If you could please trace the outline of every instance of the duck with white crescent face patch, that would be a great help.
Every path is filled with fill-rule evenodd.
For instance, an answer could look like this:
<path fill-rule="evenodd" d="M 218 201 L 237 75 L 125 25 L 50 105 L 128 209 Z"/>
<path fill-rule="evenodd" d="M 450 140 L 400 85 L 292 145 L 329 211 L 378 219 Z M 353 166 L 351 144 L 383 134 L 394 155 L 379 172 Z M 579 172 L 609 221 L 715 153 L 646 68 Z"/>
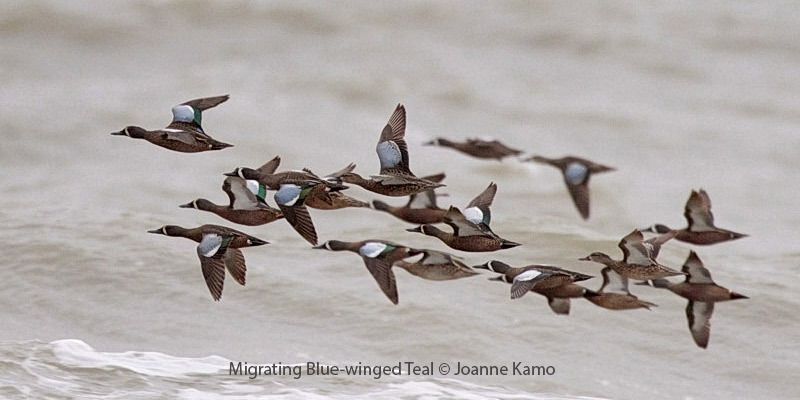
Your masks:
<path fill-rule="evenodd" d="M 201 124 L 203 111 L 216 106 L 228 100 L 228 95 L 203 98 L 188 101 L 172 108 L 173 121 L 164 129 L 150 131 L 137 126 L 129 126 L 120 131 L 111 133 L 111 135 L 122 136 L 138 139 L 143 139 L 158 146 L 179 152 L 192 153 L 215 150 L 220 150 L 232 146 L 232 145 L 215 140 L 204 131 Z"/>
<path fill-rule="evenodd" d="M 251 226 L 255 226 L 267 224 L 276 220 L 283 218 L 282 212 L 278 209 L 272 208 L 254 194 L 246 181 L 238 177 L 227 177 L 223 183 L 222 189 L 229 196 L 229 202 L 228 206 L 218 205 L 206 199 L 198 199 L 180 206 L 182 208 L 192 208 L 213 213 L 229 221 L 239 224 Z"/>
<path fill-rule="evenodd" d="M 438 238 L 450 247 L 461 251 L 480 252 L 493 251 L 512 248 L 521 244 L 501 238 L 490 229 L 491 215 L 490 207 L 497 191 L 497 185 L 492 182 L 485 190 L 469 203 L 464 212 L 452 205 L 445 214 L 443 222 L 452 227 L 453 233 L 446 232 L 430 224 L 426 224 L 406 231 L 420 233 Z"/>
<path fill-rule="evenodd" d="M 500 261 L 493 260 L 481 265 L 473 267 L 477 269 L 486 269 L 500 275 L 490 279 L 512 284 L 511 291 L 511 298 L 516 299 L 531 291 L 546 297 L 551 310 L 557 314 L 566 315 L 570 313 L 570 298 L 582 298 L 586 289 L 574 283 L 593 278 L 591 276 L 553 266 L 541 265 L 530 265 L 523 267 L 513 267 Z"/>
<path fill-rule="evenodd" d="M 245 285 L 246 266 L 244 257 L 239 248 L 258 246 L 268 244 L 267 242 L 233 229 L 216 225 L 205 225 L 194 228 L 185 228 L 173 225 L 167 225 L 147 232 L 167 236 L 188 238 L 198 243 L 197 251 L 205 281 L 214 300 L 219 301 L 222 295 L 223 285 L 225 277 L 225 269 L 240 285 Z"/>

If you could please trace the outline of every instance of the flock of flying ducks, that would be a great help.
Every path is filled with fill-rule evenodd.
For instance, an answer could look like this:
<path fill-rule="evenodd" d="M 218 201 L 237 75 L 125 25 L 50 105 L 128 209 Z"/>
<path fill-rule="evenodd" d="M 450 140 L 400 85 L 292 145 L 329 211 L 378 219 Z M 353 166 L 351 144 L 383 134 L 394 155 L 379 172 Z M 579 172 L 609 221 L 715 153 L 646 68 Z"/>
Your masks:
<path fill-rule="evenodd" d="M 451 248 L 466 252 L 491 252 L 515 247 L 521 244 L 502 238 L 491 229 L 491 207 L 498 187 L 493 182 L 463 208 L 438 206 L 436 189 L 443 186 L 444 173 L 418 178 L 410 169 L 408 147 L 405 141 L 406 111 L 401 103 L 395 109 L 381 133 L 376 149 L 380 164 L 379 174 L 365 178 L 355 172 L 355 163 L 322 177 L 308 169 L 277 171 L 282 160 L 277 156 L 258 168 L 240 167 L 226 174 L 222 188 L 230 200 L 225 206 L 200 198 L 180 206 L 210 212 L 236 224 L 258 226 L 284 219 L 315 249 L 352 252 L 359 255 L 382 291 L 392 303 L 398 304 L 398 292 L 392 267 L 397 267 L 423 279 L 442 281 L 476 276 L 478 268 L 488 270 L 498 275 L 491 279 L 511 284 L 511 299 L 517 299 L 530 292 L 544 296 L 555 314 L 569 314 L 571 298 L 584 298 L 600 307 L 613 310 L 648 309 L 656 304 L 639 299 L 629 291 L 628 280 L 634 280 L 646 285 L 667 289 L 689 300 L 686 311 L 690 331 L 697 345 L 704 348 L 708 345 L 714 302 L 748 298 L 717 285 L 695 252 L 691 251 L 680 272 L 656 261 L 661 245 L 672 239 L 698 245 L 709 245 L 737 239 L 747 235 L 715 227 L 709 195 L 703 190 L 692 192 L 685 206 L 686 228 L 675 230 L 661 224 L 633 231 L 619 242 L 624 258 L 617 260 L 599 251 L 580 259 L 602 264 L 603 285 L 597 291 L 576 284 L 593 276 L 546 265 L 511 266 L 496 259 L 470 268 L 458 256 L 434 250 L 413 248 L 384 240 L 341 241 L 330 240 L 318 245 L 317 233 L 308 209 L 331 210 L 352 207 L 379 210 L 418 227 L 407 230 L 436 238 Z M 207 224 L 194 228 L 166 225 L 149 233 L 188 238 L 198 243 L 197 252 L 205 280 L 214 301 L 221 300 L 226 270 L 242 286 L 246 281 L 246 267 L 241 248 L 264 245 L 269 242 L 224 226 Z M 202 112 L 228 100 L 228 95 L 190 100 L 172 108 L 173 120 L 166 128 L 150 131 L 135 125 L 111 134 L 140 139 L 174 151 L 190 153 L 225 149 L 233 145 L 215 140 L 202 129 Z M 523 160 L 547 164 L 559 169 L 575 206 L 584 220 L 589 217 L 589 180 L 592 175 L 615 169 L 577 157 L 549 158 L 535 156 Z M 523 153 L 494 140 L 470 139 L 462 143 L 439 138 L 425 144 L 450 148 L 477 158 L 500 160 Z M 350 184 L 384 196 L 410 198 L 404 206 L 392 206 L 378 199 L 368 203 L 349 196 L 343 192 Z M 277 209 L 268 205 L 267 195 L 271 190 Z M 666 278 L 683 275 L 683 282 L 673 282 Z M 436 227 L 442 223 L 451 226 L 452 232 Z M 657 235 L 646 240 L 643 232 L 650 232 Z"/>

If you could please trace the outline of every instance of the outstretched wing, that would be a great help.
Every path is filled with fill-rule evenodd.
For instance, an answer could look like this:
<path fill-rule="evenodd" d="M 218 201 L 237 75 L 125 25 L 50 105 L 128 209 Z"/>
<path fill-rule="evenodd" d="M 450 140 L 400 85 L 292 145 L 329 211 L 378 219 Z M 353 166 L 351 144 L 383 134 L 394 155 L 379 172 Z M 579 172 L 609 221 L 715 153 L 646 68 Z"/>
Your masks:
<path fill-rule="evenodd" d="M 404 139 L 406 123 L 406 111 L 402 104 L 399 103 L 382 132 L 378 143 L 376 149 L 380 161 L 381 167 L 380 174 L 394 173 L 398 172 L 413 175 L 409 168 L 409 159 L 407 145 Z"/>
<path fill-rule="evenodd" d="M 487 235 L 487 232 L 483 231 L 479 226 L 469 221 L 459 209 L 453 206 L 451 206 L 444 216 L 444 222 L 453 228 L 455 236 L 483 236 Z"/>
<path fill-rule="evenodd" d="M 393 304 L 398 304 L 399 298 L 397 290 L 395 277 L 391 269 L 391 265 L 386 260 L 379 258 L 362 257 L 367 268 L 383 292 Z"/>
<path fill-rule="evenodd" d="M 689 328 L 692 334 L 694 340 L 697 345 L 702 348 L 706 348 L 708 345 L 710 337 L 710 320 L 713 313 L 714 306 L 714 302 L 699 302 L 689 301 L 686 310 L 686 314 Z"/>
<path fill-rule="evenodd" d="M 514 277 L 511 288 L 511 299 L 516 299 L 521 297 L 531 290 L 541 281 L 550 275 L 534 269 L 530 269 L 521 273 L 515 277 Z"/>
<path fill-rule="evenodd" d="M 708 269 L 705 268 L 702 262 L 694 251 L 691 251 L 682 268 L 682 272 L 687 274 L 685 282 L 693 284 L 715 284 Z"/>
<path fill-rule="evenodd" d="M 229 206 L 236 210 L 255 210 L 261 208 L 258 197 L 247 187 L 247 183 L 244 179 L 237 177 L 227 177 L 223 183 L 222 189 L 225 191 L 229 198 Z"/>
<path fill-rule="evenodd" d="M 207 109 L 212 108 L 228 100 L 230 96 L 228 95 L 222 95 L 211 97 L 201 98 L 190 100 L 181 104 L 182 105 L 186 105 L 199 110 L 203 111 Z"/>
<path fill-rule="evenodd" d="M 600 292 L 613 293 L 619 293 L 629 295 L 630 293 L 628 287 L 628 279 L 615 271 L 611 267 L 606 267 L 601 271 L 603 278 L 603 283 L 600 289 Z"/>
<path fill-rule="evenodd" d="M 224 255 L 227 251 L 227 247 L 230 242 L 230 238 L 226 238 L 220 235 L 211 233 L 203 235 L 201 240 L 197 247 L 198 258 L 199 257 L 204 278 L 213 299 L 217 302 L 221 298 L 225 275 L 225 268 Z"/>
<path fill-rule="evenodd" d="M 711 202 L 709 197 L 705 191 L 701 189 L 700 191 L 692 191 L 692 192 L 685 206 L 684 215 L 688 223 L 688 230 L 696 232 L 710 231 L 715 229 L 714 224 L 714 218 L 711 209 Z"/>
<path fill-rule="evenodd" d="M 267 162 L 256 170 L 262 174 L 274 174 L 281 162 L 280 156 L 276 156 Z"/>

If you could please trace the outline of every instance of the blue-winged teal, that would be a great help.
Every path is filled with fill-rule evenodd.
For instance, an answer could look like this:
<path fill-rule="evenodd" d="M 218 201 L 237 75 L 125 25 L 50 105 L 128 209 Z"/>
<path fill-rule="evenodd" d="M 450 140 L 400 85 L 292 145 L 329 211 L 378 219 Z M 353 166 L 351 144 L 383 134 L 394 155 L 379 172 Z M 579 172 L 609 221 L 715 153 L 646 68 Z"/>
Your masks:
<path fill-rule="evenodd" d="M 557 168 L 561 171 L 570 195 L 576 207 L 583 218 L 588 220 L 590 213 L 590 202 L 589 189 L 588 185 L 592 174 L 613 171 L 614 168 L 606 166 L 581 158 L 570 156 L 557 159 L 552 159 L 539 156 L 534 156 L 525 160 L 528 161 L 533 161 L 550 165 Z"/>
<path fill-rule="evenodd" d="M 259 168 L 255 169 L 244 167 L 239 167 L 230 172 L 223 174 L 227 176 L 237 176 L 246 180 L 254 180 L 265 186 L 266 189 L 273 190 L 279 190 L 281 185 L 286 184 L 303 185 L 309 183 L 321 183 L 329 187 L 331 191 L 343 190 L 348 188 L 335 179 L 325 179 L 321 178 L 307 170 L 295 170 L 276 172 L 275 171 L 280 163 L 280 157 L 277 156 Z M 351 170 L 356 166 L 352 163 L 342 171 Z M 269 165 L 269 169 L 265 168 Z"/>
<path fill-rule="evenodd" d="M 603 276 L 603 283 L 601 287 L 597 292 L 588 290 L 584 293 L 584 297 L 591 302 L 600 307 L 613 310 L 625 310 L 641 308 L 649 309 L 657 305 L 656 304 L 640 300 L 629 292 L 628 285 L 628 279 L 614 271 L 611 267 L 605 267 L 601 272 Z"/>
<path fill-rule="evenodd" d="M 708 245 L 737 239 L 748 236 L 743 234 L 719 228 L 714 225 L 714 219 L 711 209 L 711 202 L 707 193 L 702 188 L 699 192 L 693 190 L 685 206 L 684 215 L 688 223 L 688 227 L 683 229 L 677 230 L 676 240 L 699 245 Z M 649 232 L 664 233 L 670 231 L 670 228 L 662 224 L 656 224 L 644 230 Z"/>
<path fill-rule="evenodd" d="M 192 208 L 211 212 L 225 219 L 238 224 L 253 226 L 266 224 L 274 221 L 283 218 L 282 212 L 278 209 L 270 207 L 248 188 L 248 182 L 238 177 L 228 177 L 224 180 L 222 188 L 227 194 L 229 198 L 229 204 L 226 206 L 215 204 L 208 200 L 201 198 L 180 206 L 183 208 Z"/>
<path fill-rule="evenodd" d="M 625 257 L 620 261 L 614 260 L 606 254 L 601 252 L 595 252 L 586 257 L 579 259 L 583 261 L 593 261 L 607 266 L 628 279 L 641 280 L 648 280 L 678 275 L 683 275 L 683 273 L 660 264 L 656 260 L 662 244 L 676 236 L 676 232 L 672 231 L 663 235 L 645 240 L 640 230 L 635 230 L 619 241 L 619 246 Z"/>
<path fill-rule="evenodd" d="M 489 226 L 491 219 L 490 207 L 497 190 L 497 185 L 491 182 L 488 187 L 468 204 L 463 213 L 457 208 L 451 205 L 444 217 L 444 222 L 453 228 L 453 233 L 445 232 L 430 224 L 426 224 L 406 231 L 421 233 L 438 238 L 450 247 L 458 250 L 474 252 L 481 252 L 512 248 L 521 245 L 502 238 L 495 234 Z"/>
<path fill-rule="evenodd" d="M 335 240 L 329 240 L 322 244 L 313 248 L 334 251 L 348 251 L 356 253 L 360 255 L 369 271 L 389 300 L 394 304 L 398 304 L 399 299 L 396 284 L 395 276 L 391 269 L 393 264 L 405 258 L 420 254 L 416 250 L 390 242 L 381 240 L 368 240 L 356 242 L 347 242 Z"/>
<path fill-rule="evenodd" d="M 289 224 L 306 240 L 313 245 L 317 245 L 317 234 L 310 215 L 305 205 L 305 201 L 315 187 L 321 184 L 316 182 L 307 182 L 300 184 L 292 184 L 294 183 L 281 184 L 279 190 L 275 193 L 274 198 L 284 217 Z"/>
<path fill-rule="evenodd" d="M 443 138 L 438 138 L 434 140 L 426 143 L 424 145 L 440 146 L 454 149 L 463 153 L 477 158 L 488 159 L 494 159 L 499 161 L 506 157 L 515 156 L 522 154 L 521 150 L 516 149 L 509 147 L 497 140 L 493 139 L 484 139 L 472 138 L 468 139 L 464 142 L 456 142 Z"/>
<path fill-rule="evenodd" d="M 413 275 L 425 279 L 437 281 L 451 280 L 473 276 L 479 274 L 462 262 L 459 258 L 447 253 L 426 249 L 419 249 L 423 256 L 420 260 L 412 262 L 401 260 L 394 263 L 394 266 L 404 269 Z"/>
<path fill-rule="evenodd" d="M 338 191 L 332 191 L 330 186 L 326 185 L 316 185 L 306 200 L 307 207 L 323 210 L 332 210 L 346 208 L 369 208 L 370 204 L 366 202 L 356 199 Z M 336 184 L 341 184 L 341 176 L 352 171 L 355 167 L 355 164 L 351 164 L 343 169 L 320 178 L 309 169 L 303 170 L 317 177 L 321 180 Z"/>
<path fill-rule="evenodd" d="M 354 184 L 373 192 L 388 196 L 406 196 L 445 185 L 416 177 L 409 168 L 409 157 L 406 143 L 404 139 L 406 123 L 406 110 L 402 104 L 398 104 L 381 134 L 376 149 L 381 166 L 379 175 L 372 176 L 368 180 L 353 172 L 342 174 L 341 178 L 343 182 Z"/>
<path fill-rule="evenodd" d="M 681 270 L 687 274 L 684 282 L 673 283 L 665 279 L 657 279 L 653 281 L 653 286 L 667 289 L 680 296 L 689 300 L 686 309 L 686 315 L 690 331 L 697 346 L 704 348 L 708 346 L 710 335 L 710 321 L 714 308 L 714 303 L 717 302 L 748 298 L 748 297 L 717 285 L 713 280 L 709 271 L 705 267 L 695 252 L 691 251 Z"/>
<path fill-rule="evenodd" d="M 395 207 L 379 200 L 372 200 L 372 208 L 389 213 L 399 219 L 414 224 L 430 224 L 443 222 L 444 216 L 447 210 L 438 207 L 436 199 L 437 195 L 433 189 L 429 189 L 424 192 L 410 195 L 406 205 L 401 207 Z M 444 173 L 424 177 L 422 178 L 436 183 L 441 182 L 445 177 Z"/>
<path fill-rule="evenodd" d="M 573 283 L 593 278 L 592 276 L 551 266 L 541 265 L 531 265 L 523 267 L 513 267 L 500 261 L 494 260 L 473 268 L 487 269 L 502 275 L 489 280 L 501 281 L 512 284 L 511 291 L 512 299 L 521 297 L 529 291 L 545 296 L 551 309 L 557 314 L 568 315 L 570 310 L 570 298 L 577 298 L 582 297 L 586 289 Z"/>
<path fill-rule="evenodd" d="M 228 95 L 196 99 L 185 102 L 172 108 L 173 120 L 166 128 L 152 131 L 136 126 L 129 126 L 120 131 L 111 133 L 111 135 L 126 136 L 133 138 L 146 140 L 151 143 L 174 151 L 190 153 L 224 149 L 233 145 L 215 140 L 204 131 L 201 125 L 202 111 L 214 107 L 229 99 Z"/>
<path fill-rule="evenodd" d="M 245 285 L 246 268 L 244 256 L 239 248 L 258 246 L 268 244 L 267 242 L 233 229 L 216 225 L 203 225 L 199 227 L 189 229 L 173 225 L 165 225 L 160 228 L 148 231 L 150 233 L 187 238 L 199 243 L 197 247 L 197 251 L 205 281 L 212 296 L 215 301 L 221 300 L 226 268 L 233 278 L 241 285 Z"/>

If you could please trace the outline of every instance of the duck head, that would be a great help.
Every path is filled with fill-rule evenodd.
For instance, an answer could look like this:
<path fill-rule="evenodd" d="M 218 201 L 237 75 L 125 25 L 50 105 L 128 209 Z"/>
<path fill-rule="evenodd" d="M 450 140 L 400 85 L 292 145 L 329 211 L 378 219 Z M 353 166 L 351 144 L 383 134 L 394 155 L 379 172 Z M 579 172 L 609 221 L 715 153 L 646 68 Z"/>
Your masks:
<path fill-rule="evenodd" d="M 209 210 L 214 205 L 210 200 L 200 198 L 185 204 L 179 205 L 180 208 L 191 208 L 201 210 Z"/>
<path fill-rule="evenodd" d="M 641 229 L 642 232 L 649 232 L 661 234 L 664 234 L 668 233 L 672 231 L 668 226 L 661 224 L 655 224 L 651 226 L 644 229 Z"/>
<path fill-rule="evenodd" d="M 224 174 L 226 176 L 238 177 L 247 180 L 256 180 L 258 177 L 258 171 L 250 168 L 242 167 L 238 167 L 232 171 Z"/>
<path fill-rule="evenodd" d="M 316 249 L 321 249 L 331 251 L 340 251 L 349 250 L 349 243 L 341 241 L 335 240 L 329 240 L 321 244 L 311 248 Z"/>
<path fill-rule="evenodd" d="M 607 264 L 613 262 L 610 256 L 604 253 L 600 252 L 594 252 L 589 255 L 578 260 L 583 261 L 590 261 L 597 262 L 603 264 Z"/>
<path fill-rule="evenodd" d="M 499 273 L 504 273 L 512 267 L 507 264 L 496 260 L 492 260 L 480 265 L 473 266 L 473 268 L 478 269 L 484 269 Z"/>
<path fill-rule="evenodd" d="M 168 236 L 179 236 L 186 230 L 180 226 L 172 225 L 164 225 L 162 227 L 148 231 L 148 233 L 158 234 Z"/>
<path fill-rule="evenodd" d="M 127 136 L 133 138 L 143 138 L 147 131 L 143 128 L 136 126 L 126 126 L 123 130 L 116 132 L 112 132 L 111 135 L 120 136 Z"/>

